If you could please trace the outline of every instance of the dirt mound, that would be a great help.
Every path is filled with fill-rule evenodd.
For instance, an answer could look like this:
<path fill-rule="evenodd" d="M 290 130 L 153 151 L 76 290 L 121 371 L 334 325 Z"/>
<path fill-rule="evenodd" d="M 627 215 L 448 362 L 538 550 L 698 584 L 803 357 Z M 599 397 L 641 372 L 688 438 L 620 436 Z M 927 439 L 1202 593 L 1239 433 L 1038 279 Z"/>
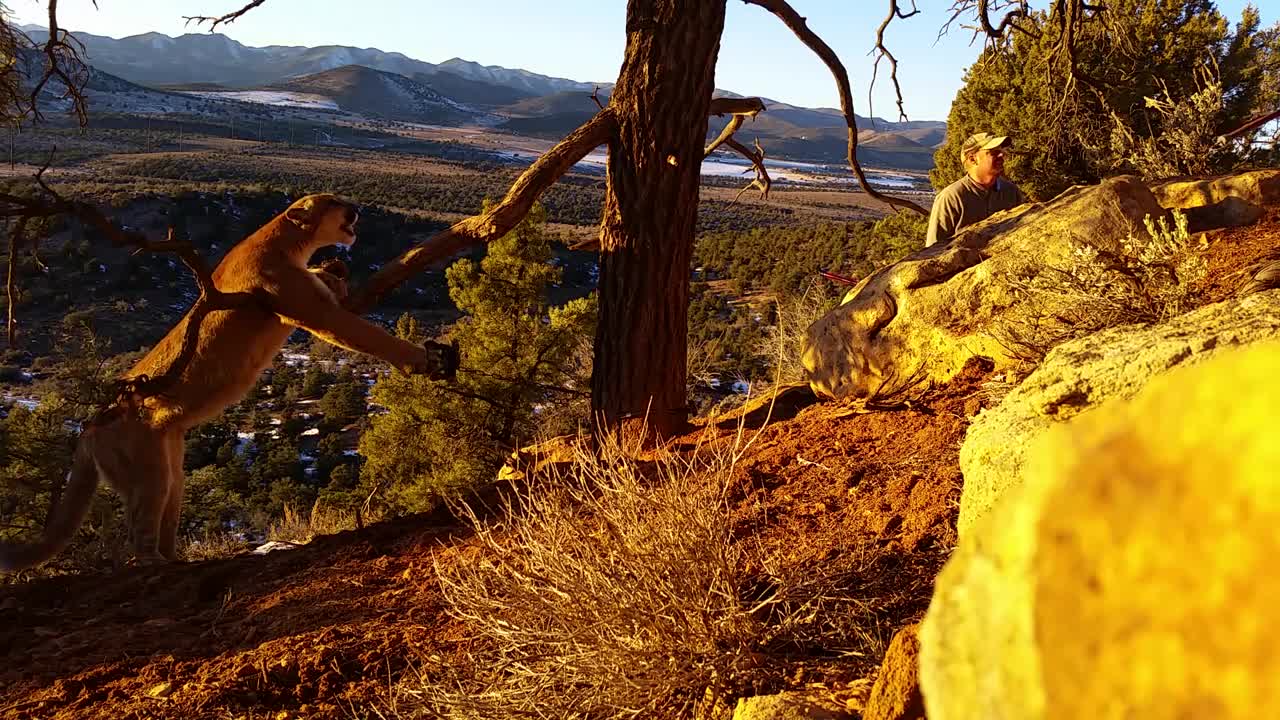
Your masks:
<path fill-rule="evenodd" d="M 1232 296 L 1247 281 L 1258 264 L 1268 259 L 1275 259 L 1280 251 L 1280 209 L 1272 209 L 1267 217 L 1261 222 L 1253 225 L 1209 232 L 1209 247 L 1206 253 L 1208 272 L 1205 288 L 1204 304 L 1217 302 Z"/>
<path fill-rule="evenodd" d="M 111 575 L 60 578 L 7 589 L 0 598 L 0 646 L 6 647 L 0 717 L 91 718 L 220 716 L 241 709 L 290 709 L 303 716 L 334 716 L 342 705 L 359 705 L 385 698 L 388 679 L 403 672 L 415 649 L 429 649 L 446 629 L 430 564 L 434 558 L 453 554 L 448 541 L 462 528 L 443 516 L 409 518 L 351 533 L 319 539 L 300 549 L 178 566 L 136 569 Z"/>
<path fill-rule="evenodd" d="M 142 568 L 110 575 L 59 578 L 0 590 L 0 647 L 5 648 L 0 673 L 0 718 L 217 718 L 266 713 L 273 717 L 339 718 L 390 701 L 389 687 L 425 658 L 447 659 L 467 644 L 465 629 L 446 616 L 433 567 L 473 554 L 468 530 L 445 512 L 407 518 L 317 540 L 299 549 L 170 567 Z M 862 599 L 874 606 L 885 642 L 896 628 L 919 617 L 927 605 L 933 578 L 955 540 L 954 519 L 960 484 L 957 452 L 970 416 L 983 404 L 986 369 L 976 361 L 960 378 L 913 407 L 871 413 L 794 394 L 776 406 L 769 425 L 759 413 L 747 415 L 741 435 L 749 444 L 730 493 L 737 538 L 758 544 L 762 554 L 800 571 L 855 567 Z M 866 674 L 879 657 L 822 662 L 822 676 L 836 687 Z M 732 443 L 739 423 L 732 419 L 695 430 L 676 445 Z M 800 671 L 789 682 L 812 681 Z"/>

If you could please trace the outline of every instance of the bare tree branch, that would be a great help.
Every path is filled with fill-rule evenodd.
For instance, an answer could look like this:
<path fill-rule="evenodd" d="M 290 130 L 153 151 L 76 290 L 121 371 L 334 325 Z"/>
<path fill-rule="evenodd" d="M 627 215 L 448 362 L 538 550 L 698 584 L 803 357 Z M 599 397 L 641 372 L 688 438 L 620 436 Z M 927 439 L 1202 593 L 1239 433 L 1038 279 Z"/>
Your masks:
<path fill-rule="evenodd" d="M 153 242 L 140 232 L 122 230 L 92 204 L 63 198 L 44 181 L 43 174 L 49 165 L 47 161 L 34 177 L 44 195 L 39 197 L 26 197 L 0 192 L 0 217 L 14 218 L 15 224 L 10 237 L 9 273 L 7 281 L 9 296 L 9 343 L 12 348 L 15 339 L 14 294 L 14 267 L 26 224 L 30 219 L 67 215 L 96 230 L 114 246 L 135 248 L 135 252 L 170 252 L 178 255 L 195 276 L 200 292 L 186 321 L 184 340 L 179 353 L 165 373 L 154 378 L 144 376 L 120 380 L 116 395 L 152 396 L 164 393 L 188 366 L 196 348 L 200 325 L 209 312 L 248 306 L 261 301 L 253 293 L 223 293 L 214 286 L 210 269 L 190 244 L 175 240 L 171 227 L 167 241 Z"/>
<path fill-rule="evenodd" d="M 372 308 L 385 293 L 435 262 L 450 257 L 469 245 L 488 242 L 506 234 L 521 221 L 541 194 L 591 151 L 609 140 L 617 131 L 617 123 L 612 107 L 607 107 L 536 160 L 512 185 L 503 200 L 484 213 L 465 219 L 417 244 L 378 271 L 363 288 L 349 296 L 343 305 L 354 312 L 363 313 Z"/>
<path fill-rule="evenodd" d="M 756 175 L 753 181 L 739 191 L 733 202 L 737 202 L 743 193 L 754 187 L 760 189 L 762 199 L 767 200 L 771 184 L 771 180 L 765 167 L 764 162 L 765 153 L 757 138 L 754 144 L 754 150 L 743 145 L 731 136 L 725 143 L 751 161 Z"/>
<path fill-rule="evenodd" d="M 707 145 L 704 150 L 704 158 L 708 157 L 713 152 L 727 141 L 732 138 L 735 132 L 740 128 L 744 121 L 744 116 L 735 114 L 730 119 L 716 139 Z"/>
<path fill-rule="evenodd" d="M 928 215 L 927 211 L 912 201 L 888 196 L 871 187 L 856 156 L 857 140 L 857 126 L 852 103 L 850 87 L 847 71 L 832 49 L 808 28 L 805 20 L 784 0 L 742 0 L 747 4 L 757 5 L 771 12 L 785 23 L 800 40 L 820 57 L 831 71 L 838 85 L 842 110 L 848 129 L 848 162 L 860 185 L 867 194 L 893 207 L 907 208 L 923 215 Z"/>
<path fill-rule="evenodd" d="M 869 114 L 874 127 L 874 116 L 872 95 L 877 77 L 880 60 L 885 57 L 889 60 L 891 69 L 891 78 L 895 91 L 900 121 L 907 121 L 902 92 L 897 76 L 898 63 L 895 56 L 888 50 L 884 43 L 884 33 L 889 25 L 895 18 L 906 19 L 919 13 L 915 0 L 911 0 L 912 8 L 910 12 L 903 12 L 899 5 L 899 0 L 889 0 L 889 11 L 887 16 L 878 27 L 876 37 L 876 43 L 872 51 L 875 56 L 872 75 L 868 90 L 868 106 Z"/>
<path fill-rule="evenodd" d="M 25 108 L 19 104 L 14 109 L 18 120 L 28 115 L 38 122 L 43 116 L 39 108 L 39 96 L 51 80 L 57 79 L 64 87 L 62 98 L 71 100 L 72 110 L 81 126 L 87 125 L 87 106 L 83 91 L 90 70 L 82 58 L 84 46 L 67 31 L 59 28 L 57 14 L 57 0 L 48 0 L 48 37 L 42 48 L 45 66 L 40 77 L 34 84 Z"/>
<path fill-rule="evenodd" d="M 194 22 L 198 25 L 206 23 L 210 23 L 210 32 L 214 32 L 219 24 L 230 24 L 251 10 L 265 3 L 267 0 L 252 0 L 238 10 L 219 16 L 183 16 L 187 24 Z"/>
<path fill-rule="evenodd" d="M 717 138 L 704 149 L 704 158 L 708 156 L 733 136 L 736 131 L 740 128 L 746 118 L 753 118 L 765 109 L 763 101 L 758 98 L 713 98 L 708 114 L 720 116 L 727 114 L 732 116 L 729 122 L 721 132 Z"/>
<path fill-rule="evenodd" d="M 721 116 L 728 114 L 737 115 L 744 115 L 752 117 L 766 109 L 761 98 L 751 97 L 739 98 L 719 97 L 712 99 L 707 114 Z"/>
<path fill-rule="evenodd" d="M 605 106 L 603 104 L 600 100 L 598 96 L 599 87 L 597 84 L 592 91 L 591 98 L 595 103 L 597 105 L 598 109 L 603 110 Z"/>
<path fill-rule="evenodd" d="M 10 235 L 6 285 L 7 301 L 7 338 L 10 349 L 14 346 L 16 330 L 16 320 L 15 307 L 16 303 L 15 288 L 16 265 L 18 249 L 23 237 L 28 218 L 22 217 L 17 219 Z"/>
<path fill-rule="evenodd" d="M 957 19 L 972 15 L 977 17 L 978 26 L 962 25 L 965 29 L 971 29 L 976 35 L 983 35 L 988 43 L 996 43 L 1006 41 L 1010 30 L 1021 32 L 1033 37 L 1040 37 L 1040 33 L 1031 26 L 1018 21 L 1031 17 L 1027 0 L 955 0 L 950 8 L 951 16 L 940 28 L 938 38 L 946 34 Z M 1017 6 L 1005 14 L 998 24 L 992 24 L 991 13 L 1001 11 L 1008 6 Z M 1070 0 L 1076 3 L 1080 0 Z"/>

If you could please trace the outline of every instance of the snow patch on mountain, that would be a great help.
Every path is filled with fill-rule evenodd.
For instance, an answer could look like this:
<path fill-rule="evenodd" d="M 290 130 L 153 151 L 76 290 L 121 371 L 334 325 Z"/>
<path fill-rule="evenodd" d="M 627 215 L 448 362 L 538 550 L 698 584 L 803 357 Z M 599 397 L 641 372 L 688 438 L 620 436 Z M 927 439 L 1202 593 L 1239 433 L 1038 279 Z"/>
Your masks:
<path fill-rule="evenodd" d="M 187 92 L 182 94 L 214 100 L 232 100 L 276 106 L 331 110 L 339 110 L 337 103 L 323 96 L 304 93 L 268 90 L 249 90 L 247 91 L 213 91 Z"/>

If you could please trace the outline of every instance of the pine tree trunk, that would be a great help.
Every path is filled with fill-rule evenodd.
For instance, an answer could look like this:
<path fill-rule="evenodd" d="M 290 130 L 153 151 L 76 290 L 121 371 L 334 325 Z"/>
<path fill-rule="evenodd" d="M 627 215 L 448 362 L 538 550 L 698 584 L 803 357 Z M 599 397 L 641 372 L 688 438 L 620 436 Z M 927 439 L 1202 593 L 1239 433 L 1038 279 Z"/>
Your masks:
<path fill-rule="evenodd" d="M 605 428 L 630 434 L 647 421 L 648 437 L 668 437 L 682 430 L 687 420 L 685 383 L 689 276 L 699 193 L 700 169 L 727 0 L 629 0 L 626 55 L 610 101 L 617 114 L 619 130 L 609 147 L 606 196 L 601 231 L 600 303 L 592 382 L 592 410 Z"/>

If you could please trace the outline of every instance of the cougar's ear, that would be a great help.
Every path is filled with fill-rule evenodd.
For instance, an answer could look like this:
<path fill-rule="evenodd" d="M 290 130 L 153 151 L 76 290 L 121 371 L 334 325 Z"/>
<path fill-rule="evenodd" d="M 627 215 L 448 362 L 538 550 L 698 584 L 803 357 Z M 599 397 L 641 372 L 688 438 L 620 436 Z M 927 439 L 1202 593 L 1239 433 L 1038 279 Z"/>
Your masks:
<path fill-rule="evenodd" d="M 298 206 L 292 206 L 286 210 L 285 217 L 293 224 L 301 229 L 308 229 L 310 226 L 311 213 L 309 208 Z"/>
<path fill-rule="evenodd" d="M 295 225 L 304 230 L 309 229 L 314 222 L 318 204 L 311 195 L 297 201 L 286 210 L 285 214 L 286 218 Z"/>

